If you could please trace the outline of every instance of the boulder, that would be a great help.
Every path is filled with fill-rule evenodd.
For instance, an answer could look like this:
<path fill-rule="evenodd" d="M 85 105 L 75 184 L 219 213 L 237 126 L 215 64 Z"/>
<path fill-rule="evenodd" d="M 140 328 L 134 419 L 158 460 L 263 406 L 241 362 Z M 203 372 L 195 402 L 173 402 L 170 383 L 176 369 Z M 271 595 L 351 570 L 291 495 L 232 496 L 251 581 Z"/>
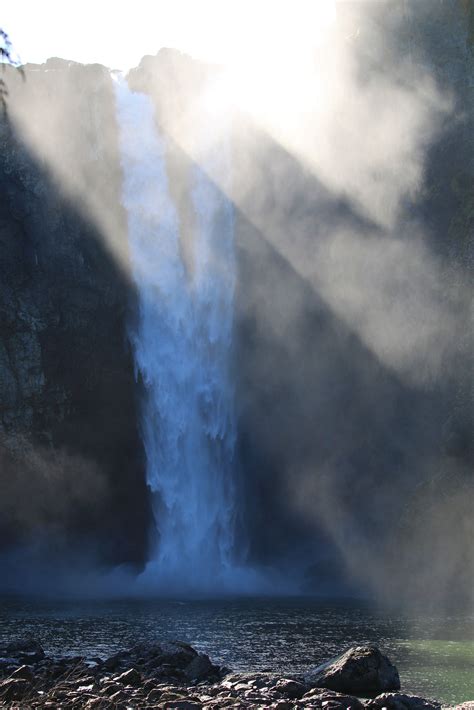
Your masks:
<path fill-rule="evenodd" d="M 22 665 L 15 670 L 11 675 L 11 678 L 22 679 L 30 682 L 34 682 L 34 675 L 32 669 L 27 665 Z"/>
<path fill-rule="evenodd" d="M 331 690 L 320 688 L 314 688 L 303 696 L 302 700 L 305 706 L 308 705 L 314 708 L 324 708 L 324 710 L 355 710 L 364 710 L 364 706 L 358 698 L 349 695 L 336 692 Z"/>
<path fill-rule="evenodd" d="M 204 654 L 200 654 L 192 647 L 185 643 L 177 641 L 166 641 L 161 643 L 147 644 L 140 644 L 112 656 L 103 663 L 102 669 L 106 671 L 120 672 L 127 671 L 132 668 L 141 675 L 141 679 L 153 677 L 154 678 L 179 680 L 188 682 L 215 679 L 222 677 L 220 668 L 212 664 L 208 656 Z M 121 676 L 114 679 L 119 682 L 133 684 Z"/>
<path fill-rule="evenodd" d="M 115 693 L 123 689 L 123 686 L 119 683 L 115 682 L 111 682 L 103 685 L 103 694 L 109 696 L 113 695 Z"/>
<path fill-rule="evenodd" d="M 187 667 L 184 670 L 186 679 L 190 681 L 199 681 L 204 680 L 215 672 L 216 668 L 211 662 L 208 656 L 204 654 L 200 654 L 194 657 Z"/>
<path fill-rule="evenodd" d="M 0 700 L 7 703 L 18 700 L 23 700 L 32 690 L 31 683 L 23 679 L 11 678 L 0 683 Z"/>
<path fill-rule="evenodd" d="M 370 708 L 370 710 L 378 710 L 384 708 L 388 710 L 440 710 L 442 704 L 416 696 L 399 693 L 391 693 L 387 692 L 381 694 L 366 704 L 366 708 Z"/>
<path fill-rule="evenodd" d="M 386 691 L 400 690 L 400 681 L 397 669 L 381 651 L 373 646 L 356 646 L 349 649 L 344 653 L 314 669 L 307 677 L 308 681 L 313 687 L 326 688 L 339 692 L 362 696 L 375 696 Z"/>
<path fill-rule="evenodd" d="M 177 641 L 165 641 L 167 642 L 152 644 L 139 644 L 134 646 L 128 650 L 120 652 L 108 658 L 103 665 L 104 670 L 110 670 L 115 671 L 122 668 L 127 670 L 131 666 L 138 668 L 145 667 L 148 669 L 165 665 L 176 668 L 183 669 L 198 655 L 197 651 L 187 644 Z"/>
<path fill-rule="evenodd" d="M 292 699 L 299 699 L 306 693 L 307 687 L 302 683 L 293 679 L 281 678 L 277 682 L 271 689 L 276 691 L 287 698 Z"/>
<path fill-rule="evenodd" d="M 7 646 L 4 654 L 0 654 L 14 659 L 22 664 L 36 663 L 44 659 L 45 655 L 44 651 L 39 641 L 31 638 L 26 638 L 10 642 Z"/>
<path fill-rule="evenodd" d="M 111 695 L 110 697 L 110 701 L 114 703 L 120 702 L 124 702 L 128 700 L 128 694 L 123 690 L 118 690 L 118 691 Z"/>
<path fill-rule="evenodd" d="M 169 641 L 160 644 L 159 649 L 161 657 L 161 663 L 167 663 L 176 667 L 183 669 L 188 666 L 191 660 L 199 655 L 197 651 L 190 645 L 179 641 Z"/>
<path fill-rule="evenodd" d="M 162 695 L 162 690 L 157 688 L 153 688 L 147 695 L 146 698 L 148 703 L 154 703 L 159 702 L 160 699 Z"/>
<path fill-rule="evenodd" d="M 141 674 L 137 669 L 131 668 L 118 676 L 114 679 L 117 683 L 121 683 L 124 685 L 137 686 L 141 684 L 142 680 Z"/>

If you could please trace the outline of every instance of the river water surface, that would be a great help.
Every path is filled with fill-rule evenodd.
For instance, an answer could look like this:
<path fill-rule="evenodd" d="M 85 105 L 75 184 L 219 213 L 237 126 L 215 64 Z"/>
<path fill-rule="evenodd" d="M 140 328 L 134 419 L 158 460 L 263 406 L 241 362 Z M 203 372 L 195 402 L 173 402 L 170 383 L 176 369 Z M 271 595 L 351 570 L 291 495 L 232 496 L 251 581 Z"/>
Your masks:
<path fill-rule="evenodd" d="M 97 601 L 18 600 L 9 598 L 0 602 L 0 643 L 29 633 L 40 639 L 47 654 L 75 654 L 107 656 L 138 641 L 169 639 L 180 639 L 209 654 L 212 660 L 235 670 L 271 670 L 286 674 L 304 672 L 353 644 L 374 643 L 387 653 L 399 670 L 403 690 L 450 704 L 474 699 L 474 615 L 457 613 L 443 614 L 413 613 L 383 610 L 361 602 L 327 601 L 308 599 L 228 599 L 215 601 L 129 600 Z"/>

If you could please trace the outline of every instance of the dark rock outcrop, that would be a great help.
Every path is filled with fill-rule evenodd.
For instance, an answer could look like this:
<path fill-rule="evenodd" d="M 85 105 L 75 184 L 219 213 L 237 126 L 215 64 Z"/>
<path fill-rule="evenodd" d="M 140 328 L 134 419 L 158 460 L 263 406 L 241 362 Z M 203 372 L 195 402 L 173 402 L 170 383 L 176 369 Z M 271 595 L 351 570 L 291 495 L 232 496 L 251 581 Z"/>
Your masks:
<path fill-rule="evenodd" d="M 137 686 L 141 684 L 142 678 L 140 672 L 134 668 L 129 669 L 129 670 L 122 673 L 114 679 L 118 685 L 119 684 Z"/>
<path fill-rule="evenodd" d="M 345 694 L 326 689 L 322 689 L 314 688 L 303 696 L 302 700 L 307 706 L 317 708 L 328 708 L 328 710 L 341 710 L 351 708 L 351 710 L 362 710 L 364 706 L 362 702 L 358 698 Z"/>
<path fill-rule="evenodd" d="M 28 681 L 22 679 L 10 678 L 0 683 L 0 700 L 5 703 L 9 703 L 13 701 L 24 700 L 26 696 L 31 693 L 32 687 Z"/>
<path fill-rule="evenodd" d="M 155 644 L 140 644 L 108 658 L 103 665 L 103 669 L 117 673 L 123 669 L 123 673 L 113 678 L 117 683 L 124 683 L 127 679 L 129 673 L 135 685 L 138 671 L 144 676 L 150 676 L 176 679 L 197 682 L 214 678 L 218 678 L 221 673 L 220 669 L 212 663 L 207 655 L 198 653 L 194 648 L 185 643 L 177 641 L 168 641 Z"/>
<path fill-rule="evenodd" d="M 0 658 L 11 660 L 12 663 L 20 666 L 15 677 L 24 677 L 20 674 L 23 672 L 24 664 L 29 664 L 41 661 L 45 658 L 45 654 L 41 645 L 37 640 L 30 638 L 18 640 L 9 643 L 4 649 L 0 649 Z"/>
<path fill-rule="evenodd" d="M 5 69 L 9 111 L 0 120 L 0 482 L 0 545 L 30 548 L 39 553 L 44 540 L 44 562 L 79 548 L 82 557 L 95 557 L 96 562 L 143 564 L 147 548 L 149 511 L 138 425 L 137 391 L 131 354 L 127 342 L 127 324 L 135 297 L 128 276 L 126 221 L 120 202 L 121 179 L 113 89 L 108 69 L 97 65 L 85 66 L 61 60 L 49 60 L 45 66 L 25 65 L 23 78 L 12 68 Z M 14 578 L 16 569 L 8 569 L 8 577 Z"/>
<path fill-rule="evenodd" d="M 27 665 L 19 666 L 19 658 L 10 658 L 7 666 L 0 665 L 0 704 L 20 703 L 29 708 L 75 707 L 114 710 L 129 708 L 169 708 L 187 710 L 198 708 L 219 709 L 229 707 L 281 710 L 365 710 L 440 710 L 440 704 L 410 695 L 386 692 L 369 701 L 362 700 L 352 694 L 314 686 L 314 682 L 299 676 L 288 677 L 275 673 L 256 672 L 250 673 L 233 673 L 212 663 L 209 658 L 186 643 L 175 641 L 138 645 L 118 653 L 104 661 L 97 659 L 93 661 L 80 657 L 51 658 L 46 656 Z M 36 651 L 36 658 L 41 658 L 40 643 L 31 639 L 9 645 L 17 654 Z M 384 662 L 379 662 L 385 678 L 391 673 Z M 366 676 L 367 664 L 365 660 L 359 670 Z M 361 658 L 364 648 L 352 649 Z M 471 710 L 470 703 L 465 703 L 461 710 Z M 356 677 L 356 669 L 352 666 L 351 677 Z M 370 649 L 373 655 L 377 649 Z"/>
<path fill-rule="evenodd" d="M 388 710 L 440 710 L 442 704 L 416 696 L 399 693 L 383 693 L 367 703 L 365 706 L 371 710 L 380 710 L 385 707 Z"/>
<path fill-rule="evenodd" d="M 318 667 L 308 675 L 308 680 L 316 687 L 327 688 L 339 692 L 363 696 L 372 696 L 387 691 L 400 689 L 400 678 L 397 670 L 390 660 L 375 647 L 369 646 L 357 646 L 351 648 L 339 656 Z"/>
<path fill-rule="evenodd" d="M 285 697 L 292 699 L 297 699 L 302 698 L 308 688 L 305 684 L 300 682 L 293 679 L 281 678 L 277 682 L 272 688 L 274 690 L 280 693 Z"/>

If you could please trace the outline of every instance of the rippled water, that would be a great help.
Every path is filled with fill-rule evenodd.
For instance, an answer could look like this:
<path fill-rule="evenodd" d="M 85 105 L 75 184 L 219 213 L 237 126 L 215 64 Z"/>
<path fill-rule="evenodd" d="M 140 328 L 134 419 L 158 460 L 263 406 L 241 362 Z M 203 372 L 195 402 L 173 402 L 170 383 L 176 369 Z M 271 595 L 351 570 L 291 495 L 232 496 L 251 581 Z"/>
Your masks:
<path fill-rule="evenodd" d="M 302 672 L 356 643 L 373 642 L 387 653 L 399 669 L 403 690 L 439 700 L 446 704 L 474 699 L 474 616 L 464 614 L 440 615 L 418 615 L 378 609 L 361 603 L 331 602 L 303 599 L 250 599 L 207 601 L 57 601 L 8 599 L 0 602 L 0 642 L 25 634 L 32 634 L 41 640 L 47 652 L 53 654 L 81 654 L 106 656 L 139 640 L 181 639 L 208 653 L 213 660 L 236 670 L 272 670 L 284 673 Z"/>

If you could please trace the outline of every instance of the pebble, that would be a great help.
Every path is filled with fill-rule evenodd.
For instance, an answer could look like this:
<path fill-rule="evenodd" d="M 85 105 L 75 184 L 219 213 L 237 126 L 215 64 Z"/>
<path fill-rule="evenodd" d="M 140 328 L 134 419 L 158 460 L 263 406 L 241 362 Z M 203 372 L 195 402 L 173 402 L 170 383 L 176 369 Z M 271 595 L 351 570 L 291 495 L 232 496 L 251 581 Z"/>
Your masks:
<path fill-rule="evenodd" d="M 274 673 L 231 673 L 212 664 L 208 657 L 179 642 L 147 645 L 143 644 L 119 653 L 104 661 L 95 658 L 93 663 L 79 657 L 58 659 L 46 658 L 38 641 L 32 641 L 31 650 L 26 640 L 10 645 L 8 664 L 0 666 L 0 705 L 13 703 L 10 707 L 35 708 L 85 708 L 89 710 L 190 710 L 230 708 L 277 710 L 408 710 L 439 710 L 440 704 L 399 693 L 385 693 L 367 702 L 352 696 L 324 688 L 311 686 L 304 678 L 279 676 Z M 474 703 L 466 703 L 458 710 L 474 710 Z M 18 654 L 16 658 L 11 656 L 15 649 Z M 29 662 L 32 657 L 38 658 L 37 662 Z"/>

